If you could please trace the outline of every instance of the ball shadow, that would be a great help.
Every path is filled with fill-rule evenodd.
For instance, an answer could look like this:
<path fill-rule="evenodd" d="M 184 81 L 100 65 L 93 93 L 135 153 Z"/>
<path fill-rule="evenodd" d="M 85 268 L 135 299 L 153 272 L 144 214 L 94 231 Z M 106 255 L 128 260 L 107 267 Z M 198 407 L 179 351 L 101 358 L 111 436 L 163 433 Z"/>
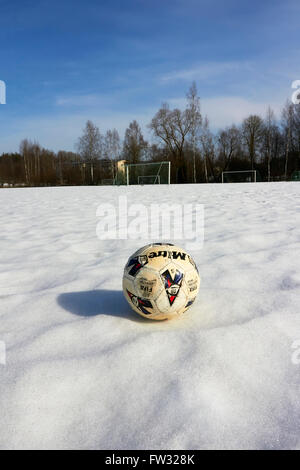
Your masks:
<path fill-rule="evenodd" d="M 57 298 L 57 301 L 60 306 L 72 314 L 84 317 L 90 317 L 100 315 L 108 315 L 126 319 L 137 322 L 144 322 L 148 320 L 140 317 L 132 311 L 125 299 L 122 291 L 108 290 L 92 290 L 94 291 L 73 292 L 60 294 Z"/>

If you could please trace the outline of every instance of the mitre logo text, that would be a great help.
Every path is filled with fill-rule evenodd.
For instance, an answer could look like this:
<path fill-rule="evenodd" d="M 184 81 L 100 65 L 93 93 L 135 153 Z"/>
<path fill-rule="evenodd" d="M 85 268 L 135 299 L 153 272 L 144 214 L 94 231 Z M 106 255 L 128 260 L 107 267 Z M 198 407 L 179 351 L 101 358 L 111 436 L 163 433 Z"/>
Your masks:
<path fill-rule="evenodd" d="M 148 258 L 165 257 L 165 258 L 168 257 L 173 259 L 177 259 L 180 258 L 181 260 L 185 260 L 187 255 L 186 253 L 182 252 L 173 251 L 169 251 L 163 250 L 165 251 L 151 252 L 148 254 Z"/>

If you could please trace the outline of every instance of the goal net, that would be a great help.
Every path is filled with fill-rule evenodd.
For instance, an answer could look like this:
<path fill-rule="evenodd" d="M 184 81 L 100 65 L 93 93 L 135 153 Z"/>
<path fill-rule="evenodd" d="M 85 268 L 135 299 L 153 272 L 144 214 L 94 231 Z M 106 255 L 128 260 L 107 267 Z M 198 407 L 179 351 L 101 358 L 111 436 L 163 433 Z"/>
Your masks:
<path fill-rule="evenodd" d="M 107 179 L 102 179 L 101 181 L 101 185 L 114 185 L 115 183 L 115 179 L 109 178 L 105 178 Z"/>
<path fill-rule="evenodd" d="M 222 183 L 226 183 L 251 182 L 256 182 L 257 178 L 256 177 L 256 170 L 245 170 L 241 171 L 228 171 L 222 172 Z"/>
<path fill-rule="evenodd" d="M 140 185 L 147 184 L 160 184 L 160 175 L 152 175 L 140 176 L 139 174 L 138 179 L 138 184 L 142 184 Z"/>
<path fill-rule="evenodd" d="M 170 176 L 171 162 L 154 162 L 150 163 L 128 164 L 126 166 L 126 181 L 127 185 L 159 184 L 170 184 Z"/>

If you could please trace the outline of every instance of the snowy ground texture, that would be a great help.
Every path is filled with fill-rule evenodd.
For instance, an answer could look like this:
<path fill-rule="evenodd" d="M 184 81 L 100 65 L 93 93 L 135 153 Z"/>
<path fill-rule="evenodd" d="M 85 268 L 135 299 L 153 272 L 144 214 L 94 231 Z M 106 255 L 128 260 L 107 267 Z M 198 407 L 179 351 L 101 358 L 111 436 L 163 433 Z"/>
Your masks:
<path fill-rule="evenodd" d="M 300 183 L 286 183 L 112 188 L 104 187 L 13 189 L 0 189 L 0 340 L 5 341 L 7 349 L 7 365 L 0 365 L 0 448 L 73 449 L 219 449 L 242 448 L 259 449 L 300 448 L 300 365 L 292 364 L 293 342 L 300 339 Z M 151 322 L 140 318 L 130 311 L 121 291 L 122 271 L 127 258 L 141 243 L 137 241 L 99 241 L 96 236 L 96 209 L 99 203 L 115 201 L 120 194 L 127 194 L 130 202 L 189 202 L 205 204 L 205 241 L 203 249 L 192 254 L 199 267 L 202 280 L 199 296 L 187 318 L 173 322 Z"/>

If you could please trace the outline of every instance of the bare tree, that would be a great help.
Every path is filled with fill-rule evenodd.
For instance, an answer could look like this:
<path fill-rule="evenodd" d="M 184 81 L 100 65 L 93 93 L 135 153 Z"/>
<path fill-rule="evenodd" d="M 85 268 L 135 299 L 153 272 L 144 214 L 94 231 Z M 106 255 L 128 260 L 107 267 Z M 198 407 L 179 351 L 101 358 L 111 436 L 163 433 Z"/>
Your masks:
<path fill-rule="evenodd" d="M 32 150 L 34 161 L 34 180 L 35 184 L 40 184 L 41 182 L 41 149 L 40 145 L 36 142 L 32 145 Z"/>
<path fill-rule="evenodd" d="M 130 123 L 128 128 L 126 129 L 125 134 L 123 146 L 123 154 L 124 158 L 132 163 L 137 163 L 141 161 L 143 157 L 144 152 L 148 145 L 144 138 L 140 127 L 136 120 Z"/>
<path fill-rule="evenodd" d="M 89 120 L 88 120 L 84 129 L 83 134 L 79 139 L 77 145 L 77 149 L 83 161 L 88 162 L 94 162 L 101 158 L 102 152 L 102 137 L 100 133 L 99 128 L 95 125 Z"/>
<path fill-rule="evenodd" d="M 185 172 L 184 149 L 187 136 L 191 131 L 192 124 L 191 117 L 189 110 L 182 111 L 178 109 L 170 110 L 168 104 L 164 103 L 161 108 L 156 114 L 149 125 L 149 128 L 153 131 L 154 135 L 163 141 L 171 156 L 176 170 L 176 181 L 180 182 L 185 180 Z"/>
<path fill-rule="evenodd" d="M 104 138 L 103 145 L 103 155 L 105 159 L 110 160 L 111 164 L 110 166 L 111 168 L 111 176 L 114 180 L 115 176 L 115 161 L 119 159 L 120 155 L 121 148 L 120 143 L 120 139 L 117 129 L 112 129 L 114 130 L 107 130 L 107 131 Z"/>
<path fill-rule="evenodd" d="M 232 126 L 220 131 L 218 135 L 217 140 L 219 151 L 219 155 L 222 162 L 222 170 L 225 171 L 228 169 L 230 162 L 232 158 L 236 154 L 240 147 L 240 132 L 238 128 L 234 125 Z"/>
<path fill-rule="evenodd" d="M 201 154 L 202 152 L 204 166 L 205 180 L 207 184 L 208 182 L 208 163 L 210 163 L 210 166 L 213 172 L 214 149 L 214 138 L 209 128 L 209 121 L 207 116 L 205 116 L 202 128 L 200 139 L 202 150 Z"/>
<path fill-rule="evenodd" d="M 20 154 L 22 155 L 24 164 L 24 170 L 26 181 L 28 185 L 34 184 L 38 185 L 41 181 L 41 149 L 40 145 L 36 142 L 32 143 L 29 139 L 23 139 L 20 144 Z"/>
<path fill-rule="evenodd" d="M 103 154 L 107 159 L 116 160 L 119 158 L 120 154 L 120 139 L 118 131 L 115 129 L 111 130 L 108 130 L 105 135 L 104 139 L 103 150 Z"/>
<path fill-rule="evenodd" d="M 94 166 L 95 162 L 101 158 L 102 152 L 102 137 L 100 133 L 99 128 L 93 124 L 90 120 L 88 120 L 82 136 L 79 139 L 77 146 L 77 150 L 81 157 L 85 166 L 87 162 L 90 168 L 91 178 L 92 184 L 94 181 Z"/>
<path fill-rule="evenodd" d="M 294 128 L 295 132 L 293 133 L 295 134 L 294 137 L 296 150 L 298 154 L 298 158 L 300 159 L 300 104 L 294 106 L 294 124 L 295 122 Z"/>
<path fill-rule="evenodd" d="M 195 184 L 197 179 L 196 174 L 196 148 L 202 123 L 202 118 L 200 110 L 200 99 L 198 95 L 196 84 L 197 83 L 193 82 L 187 94 L 188 106 L 188 110 L 189 116 L 191 123 L 190 130 L 192 147 L 193 157 L 193 181 Z"/>
<path fill-rule="evenodd" d="M 285 180 L 287 180 L 288 168 L 288 160 L 289 154 L 292 144 L 292 140 L 294 128 L 294 104 L 288 100 L 285 105 L 282 111 L 282 125 L 284 134 L 285 142 L 285 170 L 284 174 Z"/>
<path fill-rule="evenodd" d="M 271 168 L 272 150 L 272 146 L 274 134 L 275 122 L 275 116 L 273 110 L 272 110 L 269 105 L 267 112 L 265 120 L 265 126 L 266 148 L 267 159 L 268 177 L 268 182 L 270 182 L 271 178 Z"/>
<path fill-rule="evenodd" d="M 26 184 L 30 184 L 31 182 L 30 167 L 29 156 L 29 152 L 30 142 L 26 139 L 25 139 L 21 141 L 20 146 L 20 153 L 23 158 L 24 166 L 24 170 L 25 174 Z"/>
<path fill-rule="evenodd" d="M 256 159 L 257 152 L 262 142 L 263 132 L 264 128 L 263 121 L 260 116 L 255 115 L 251 115 L 243 121 L 242 126 L 242 132 L 243 136 L 249 155 L 251 165 L 251 169 L 253 170 Z"/>

